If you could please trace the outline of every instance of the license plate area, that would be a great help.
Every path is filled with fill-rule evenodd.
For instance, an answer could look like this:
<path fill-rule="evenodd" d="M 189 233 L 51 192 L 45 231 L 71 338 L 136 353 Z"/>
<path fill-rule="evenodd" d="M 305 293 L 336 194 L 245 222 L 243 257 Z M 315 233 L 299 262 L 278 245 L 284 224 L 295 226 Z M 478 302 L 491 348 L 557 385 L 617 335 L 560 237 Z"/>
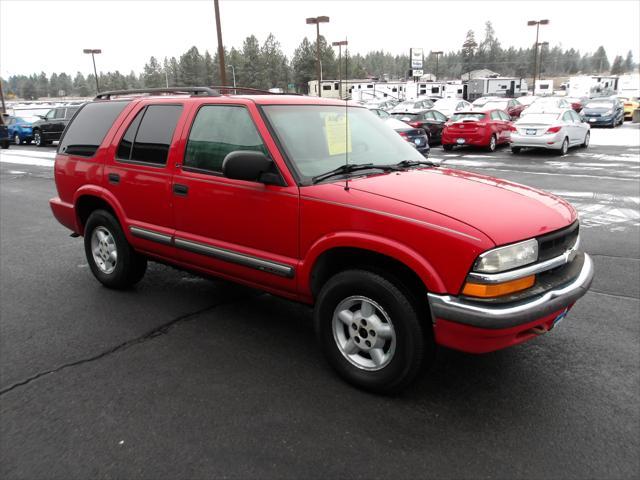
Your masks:
<path fill-rule="evenodd" d="M 458 138 L 456 141 L 457 144 L 463 144 L 465 143 L 465 139 L 463 138 Z"/>
<path fill-rule="evenodd" d="M 536 129 L 526 129 L 525 133 L 527 134 L 525 135 L 536 135 L 537 131 Z"/>

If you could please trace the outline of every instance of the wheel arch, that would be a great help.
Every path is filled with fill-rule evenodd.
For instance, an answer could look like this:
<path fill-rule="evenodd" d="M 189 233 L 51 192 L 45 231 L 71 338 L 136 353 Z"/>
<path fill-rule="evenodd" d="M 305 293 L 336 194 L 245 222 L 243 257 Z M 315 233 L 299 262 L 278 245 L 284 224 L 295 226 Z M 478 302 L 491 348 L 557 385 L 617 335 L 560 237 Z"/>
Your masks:
<path fill-rule="evenodd" d="M 77 225 L 80 234 L 84 234 L 84 227 L 89 217 L 93 211 L 100 209 L 106 210 L 114 215 L 124 230 L 125 223 L 124 221 L 125 217 L 121 206 L 111 193 L 101 188 L 96 188 L 88 187 L 77 192 L 74 201 Z"/>

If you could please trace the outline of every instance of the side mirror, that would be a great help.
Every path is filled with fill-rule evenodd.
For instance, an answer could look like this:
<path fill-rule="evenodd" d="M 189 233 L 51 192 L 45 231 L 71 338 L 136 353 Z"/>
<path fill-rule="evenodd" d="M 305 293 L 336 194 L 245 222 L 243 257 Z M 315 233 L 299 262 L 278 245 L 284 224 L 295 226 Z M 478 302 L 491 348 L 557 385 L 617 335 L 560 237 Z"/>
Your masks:
<path fill-rule="evenodd" d="M 245 150 L 238 150 L 228 154 L 223 161 L 222 168 L 222 172 L 225 177 L 233 179 L 285 186 L 284 181 L 275 168 L 274 162 L 261 152 Z"/>

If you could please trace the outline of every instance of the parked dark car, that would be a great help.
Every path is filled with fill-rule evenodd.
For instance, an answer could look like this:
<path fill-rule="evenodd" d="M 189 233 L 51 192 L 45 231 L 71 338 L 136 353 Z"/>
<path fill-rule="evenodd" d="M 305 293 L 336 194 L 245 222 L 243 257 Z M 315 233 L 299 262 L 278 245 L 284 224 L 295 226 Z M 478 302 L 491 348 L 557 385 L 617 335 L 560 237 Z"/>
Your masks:
<path fill-rule="evenodd" d="M 444 114 L 436 110 L 431 109 L 416 113 L 402 113 L 392 114 L 392 117 L 407 123 L 412 127 L 424 129 L 427 133 L 429 139 L 429 143 L 432 145 L 441 141 L 442 132 L 447 118 Z"/>
<path fill-rule="evenodd" d="M 593 126 L 606 126 L 613 128 L 624 123 L 624 108 L 622 103 L 616 98 L 595 98 L 587 101 L 584 105 L 580 113 L 584 121 Z"/>
<path fill-rule="evenodd" d="M 7 126 L 6 127 L 5 121 L 6 119 L 4 115 L 0 115 L 0 147 L 4 149 L 8 149 L 10 144 L 10 139 Z"/>
<path fill-rule="evenodd" d="M 429 139 L 425 131 L 421 128 L 414 128 L 401 121 L 391 117 L 384 120 L 386 124 L 396 131 L 406 141 L 414 145 L 417 150 L 424 156 L 427 157 L 430 151 Z"/>
<path fill-rule="evenodd" d="M 36 145 L 42 147 L 60 139 L 67 125 L 75 113 L 82 105 L 70 105 L 52 108 L 44 117 L 32 124 L 33 140 Z"/>

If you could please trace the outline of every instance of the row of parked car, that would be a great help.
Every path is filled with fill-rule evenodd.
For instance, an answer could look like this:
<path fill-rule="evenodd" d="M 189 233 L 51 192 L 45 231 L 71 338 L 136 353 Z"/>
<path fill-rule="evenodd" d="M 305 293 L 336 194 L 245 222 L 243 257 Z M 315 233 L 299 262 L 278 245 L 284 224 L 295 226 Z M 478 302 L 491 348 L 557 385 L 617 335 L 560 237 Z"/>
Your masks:
<path fill-rule="evenodd" d="M 36 115 L 27 115 L 21 116 L 3 115 L 2 120 L 3 128 L 1 132 L 0 143 L 3 149 L 9 148 L 10 142 L 19 145 L 26 143 L 34 143 L 38 146 L 45 146 L 60 139 L 66 127 L 76 111 L 80 108 L 81 104 L 74 104 L 55 107 L 50 110 L 44 116 Z"/>
<path fill-rule="evenodd" d="M 500 144 L 509 144 L 513 153 L 518 153 L 524 148 L 540 148 L 554 151 L 561 155 L 566 154 L 569 148 L 576 146 L 588 147 L 591 126 L 608 126 L 613 128 L 622 124 L 627 115 L 625 109 L 633 101 L 628 99 L 624 104 L 619 97 L 588 98 L 546 97 L 527 96 L 516 99 L 500 97 L 480 97 L 472 103 L 459 99 L 444 99 L 437 97 L 421 98 L 399 102 L 387 101 L 366 103 L 365 106 L 382 119 L 408 141 L 413 143 L 423 155 L 428 155 L 431 144 L 440 143 L 444 150 L 451 150 L 457 146 L 468 146 L 481 147 L 493 152 Z"/>

